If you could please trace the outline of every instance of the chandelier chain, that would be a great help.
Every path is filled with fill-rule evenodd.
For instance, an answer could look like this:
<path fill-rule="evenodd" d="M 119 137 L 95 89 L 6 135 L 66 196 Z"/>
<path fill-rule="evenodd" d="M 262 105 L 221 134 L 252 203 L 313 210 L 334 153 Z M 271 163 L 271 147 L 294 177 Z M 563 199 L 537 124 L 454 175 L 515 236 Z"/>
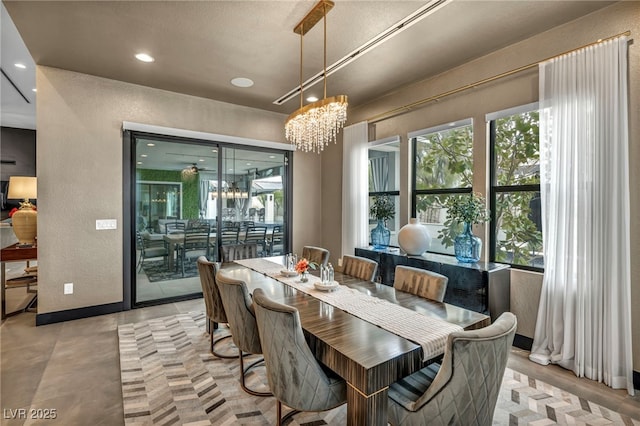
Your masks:
<path fill-rule="evenodd" d="M 327 58 L 327 33 L 326 14 L 333 6 L 333 2 L 326 0 L 321 0 L 301 23 L 294 28 L 294 32 L 299 32 L 301 38 L 300 45 L 300 108 L 289 116 L 285 124 L 285 138 L 305 153 L 310 151 L 319 153 L 331 142 L 336 143 L 337 134 L 343 127 L 347 118 L 347 108 L 348 104 L 346 94 L 327 98 L 327 74 L 326 70 Z M 303 35 L 318 22 L 319 12 L 322 16 L 324 29 L 323 34 L 323 64 L 324 98 L 304 107 L 303 84 Z"/>

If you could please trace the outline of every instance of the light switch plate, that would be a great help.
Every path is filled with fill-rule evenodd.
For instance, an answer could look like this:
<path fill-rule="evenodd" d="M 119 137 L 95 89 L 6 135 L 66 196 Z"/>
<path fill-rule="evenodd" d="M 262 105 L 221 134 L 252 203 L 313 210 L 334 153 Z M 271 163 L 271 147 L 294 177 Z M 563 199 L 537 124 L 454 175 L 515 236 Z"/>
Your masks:
<path fill-rule="evenodd" d="M 96 220 L 96 230 L 113 230 L 117 229 L 117 220 L 115 219 L 103 219 L 101 220 Z"/>
<path fill-rule="evenodd" d="M 65 283 L 64 286 L 64 295 L 73 294 L 73 283 Z"/>

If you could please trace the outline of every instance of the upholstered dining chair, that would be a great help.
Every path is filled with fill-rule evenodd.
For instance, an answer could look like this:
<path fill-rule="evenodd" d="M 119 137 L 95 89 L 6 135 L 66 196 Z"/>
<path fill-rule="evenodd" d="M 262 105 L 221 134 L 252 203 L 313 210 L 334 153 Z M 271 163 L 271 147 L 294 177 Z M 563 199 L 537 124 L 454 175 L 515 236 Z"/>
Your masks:
<path fill-rule="evenodd" d="M 342 273 L 364 280 L 370 281 L 374 281 L 376 277 L 378 268 L 378 263 L 370 259 L 358 256 L 343 255 L 343 266 Z"/>
<path fill-rule="evenodd" d="M 198 271 L 201 283 L 206 310 L 207 318 L 209 322 L 210 342 L 210 350 L 212 354 L 219 358 L 230 359 L 237 358 L 239 355 L 227 355 L 216 352 L 215 345 L 221 341 L 232 337 L 231 334 L 214 339 L 214 333 L 220 323 L 228 323 L 227 318 L 216 281 L 216 275 L 219 269 L 217 263 L 208 261 L 205 256 L 200 256 L 197 260 Z"/>
<path fill-rule="evenodd" d="M 330 252 L 326 249 L 318 247 L 310 246 L 303 246 L 302 257 L 307 259 L 310 262 L 316 263 L 318 266 L 322 265 L 327 266 L 329 260 Z"/>
<path fill-rule="evenodd" d="M 398 265 L 395 270 L 394 289 L 414 294 L 421 297 L 440 302 L 442 302 L 444 298 L 448 282 L 448 277 L 431 271 L 407 266 Z"/>
<path fill-rule="evenodd" d="M 245 283 L 239 280 L 235 280 L 225 276 L 222 270 L 216 274 L 216 279 L 232 336 L 234 344 L 238 347 L 241 379 L 241 386 L 244 391 L 252 395 L 259 396 L 273 396 L 272 392 L 263 392 L 254 390 L 247 387 L 245 381 L 245 376 L 251 369 L 264 361 L 263 357 L 244 368 L 244 358 L 245 354 L 261 355 L 262 351 L 256 319 L 252 300 Z"/>
<path fill-rule="evenodd" d="M 517 326 L 517 319 L 511 312 L 505 312 L 490 326 L 476 330 L 456 332 L 449 334 L 442 365 L 435 363 L 391 385 L 388 392 L 388 421 L 393 425 L 459 425 L 480 426 L 491 425 L 500 387 Z"/>
<path fill-rule="evenodd" d="M 238 244 L 229 244 L 221 246 L 221 262 L 226 263 L 231 262 L 235 260 L 250 259 L 258 257 L 258 251 L 256 243 L 240 243 Z"/>
<path fill-rule="evenodd" d="M 269 384 L 277 401 L 277 425 L 281 425 L 290 417 L 299 411 L 326 411 L 339 406 L 346 402 L 346 382 L 326 368 L 323 368 L 313 355 L 305 340 L 301 326 L 298 310 L 296 308 L 281 304 L 269 299 L 264 291 L 258 287 L 253 294 L 255 310 L 261 343 L 263 349 Z M 282 417 L 282 403 L 295 410 Z"/>

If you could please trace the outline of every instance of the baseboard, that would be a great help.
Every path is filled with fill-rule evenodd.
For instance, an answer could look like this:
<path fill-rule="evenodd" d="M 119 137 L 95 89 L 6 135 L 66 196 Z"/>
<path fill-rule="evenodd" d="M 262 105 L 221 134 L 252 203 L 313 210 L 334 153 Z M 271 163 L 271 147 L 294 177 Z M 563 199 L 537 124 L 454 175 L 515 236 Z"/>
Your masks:
<path fill-rule="evenodd" d="M 61 311 L 38 314 L 36 316 L 36 326 L 49 324 L 72 320 L 107 314 L 123 311 L 124 307 L 123 302 L 114 303 L 92 306 Z"/>
<path fill-rule="evenodd" d="M 518 348 L 530 351 L 532 347 L 533 341 L 531 338 L 517 334 L 515 334 L 513 345 L 514 346 Z"/>

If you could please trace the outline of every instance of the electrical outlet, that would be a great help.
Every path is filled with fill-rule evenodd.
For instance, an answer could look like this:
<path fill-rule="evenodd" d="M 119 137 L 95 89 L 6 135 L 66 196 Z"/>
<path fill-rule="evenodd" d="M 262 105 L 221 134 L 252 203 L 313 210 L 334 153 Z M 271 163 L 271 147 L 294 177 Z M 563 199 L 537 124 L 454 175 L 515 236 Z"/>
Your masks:
<path fill-rule="evenodd" d="M 73 294 L 73 283 L 65 283 L 64 286 L 64 295 Z"/>

